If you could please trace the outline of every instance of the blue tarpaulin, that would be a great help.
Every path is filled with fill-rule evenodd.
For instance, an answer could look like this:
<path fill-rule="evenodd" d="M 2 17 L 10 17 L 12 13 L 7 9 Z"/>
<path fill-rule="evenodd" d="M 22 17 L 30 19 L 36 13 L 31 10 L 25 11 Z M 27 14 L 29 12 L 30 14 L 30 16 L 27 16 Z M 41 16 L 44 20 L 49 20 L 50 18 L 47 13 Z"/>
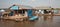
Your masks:
<path fill-rule="evenodd" d="M 14 6 L 10 8 L 13 10 L 18 10 L 18 6 Z"/>
<path fill-rule="evenodd" d="M 33 16 L 32 13 L 32 9 L 28 9 L 27 12 L 29 17 Z"/>

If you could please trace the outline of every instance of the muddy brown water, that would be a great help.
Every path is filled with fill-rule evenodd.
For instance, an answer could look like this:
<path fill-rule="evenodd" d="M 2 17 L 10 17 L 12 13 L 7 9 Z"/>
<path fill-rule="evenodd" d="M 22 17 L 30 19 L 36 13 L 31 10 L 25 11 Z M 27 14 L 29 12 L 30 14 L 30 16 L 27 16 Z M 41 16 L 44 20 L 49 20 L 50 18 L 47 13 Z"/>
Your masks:
<path fill-rule="evenodd" d="M 0 18 L 0 27 L 60 27 L 60 16 L 54 16 L 51 18 L 45 18 L 42 16 L 43 17 L 39 17 L 39 19 L 35 21 L 30 21 L 18 22 L 10 20 L 1 20 Z"/>

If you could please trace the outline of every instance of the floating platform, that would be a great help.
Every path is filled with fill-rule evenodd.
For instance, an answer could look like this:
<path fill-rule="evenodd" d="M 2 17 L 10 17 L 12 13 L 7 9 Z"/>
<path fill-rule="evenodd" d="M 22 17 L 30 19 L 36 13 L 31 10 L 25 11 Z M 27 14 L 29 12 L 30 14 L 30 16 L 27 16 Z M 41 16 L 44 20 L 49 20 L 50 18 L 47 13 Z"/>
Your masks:
<path fill-rule="evenodd" d="M 37 14 L 40 16 L 45 16 L 43 15 L 50 16 L 60 16 L 60 14 Z"/>
<path fill-rule="evenodd" d="M 3 17 L 3 19 L 8 19 L 18 21 L 22 21 L 27 19 L 29 17 L 25 16 L 9 16 L 7 17 Z"/>

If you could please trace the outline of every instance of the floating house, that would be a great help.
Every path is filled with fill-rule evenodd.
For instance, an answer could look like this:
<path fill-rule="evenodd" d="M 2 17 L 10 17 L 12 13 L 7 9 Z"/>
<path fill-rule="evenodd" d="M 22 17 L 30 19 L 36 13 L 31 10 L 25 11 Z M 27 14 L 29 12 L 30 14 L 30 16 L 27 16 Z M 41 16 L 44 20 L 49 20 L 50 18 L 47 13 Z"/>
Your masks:
<path fill-rule="evenodd" d="M 12 5 L 12 6 L 8 8 L 10 12 L 8 15 L 9 18 L 4 18 L 7 19 L 12 19 L 20 21 L 24 21 L 22 20 L 25 19 L 34 15 L 32 15 L 33 13 L 32 8 L 33 10 L 33 8 L 29 6 L 21 5 L 17 5 L 16 4 Z"/>

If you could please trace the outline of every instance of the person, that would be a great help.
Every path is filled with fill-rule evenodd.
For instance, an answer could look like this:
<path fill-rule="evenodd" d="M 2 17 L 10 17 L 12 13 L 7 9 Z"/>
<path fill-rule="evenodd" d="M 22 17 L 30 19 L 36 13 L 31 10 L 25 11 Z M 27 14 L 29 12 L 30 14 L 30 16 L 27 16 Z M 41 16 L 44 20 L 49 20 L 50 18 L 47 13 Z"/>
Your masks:
<path fill-rule="evenodd" d="M 49 11 L 45 10 L 44 9 L 44 14 L 49 14 Z M 44 20 L 47 20 L 48 16 L 46 15 L 44 15 Z"/>
<path fill-rule="evenodd" d="M 14 12 L 12 10 L 10 14 L 9 12 L 9 16 L 13 16 Z"/>
<path fill-rule="evenodd" d="M 2 12 L 0 12 L 0 19 L 2 16 Z"/>

